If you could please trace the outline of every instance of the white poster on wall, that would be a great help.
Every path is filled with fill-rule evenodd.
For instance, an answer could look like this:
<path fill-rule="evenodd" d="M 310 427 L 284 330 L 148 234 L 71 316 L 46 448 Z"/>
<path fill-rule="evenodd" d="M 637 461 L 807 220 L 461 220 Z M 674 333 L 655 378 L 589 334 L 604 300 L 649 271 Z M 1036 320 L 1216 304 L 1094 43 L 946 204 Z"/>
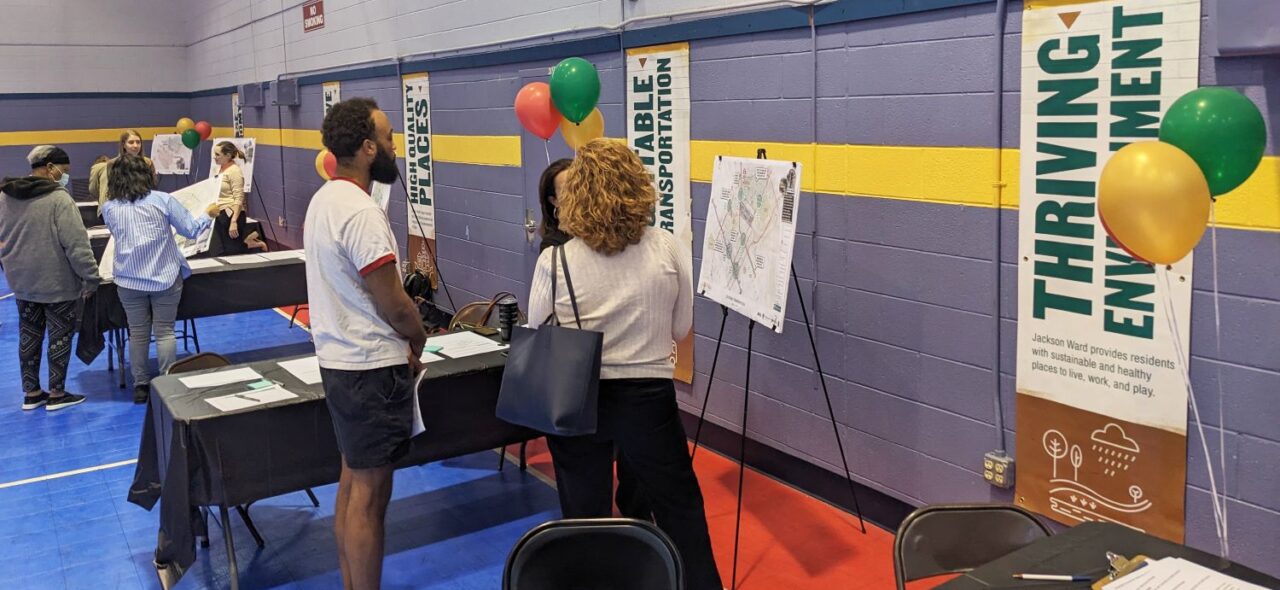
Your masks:
<path fill-rule="evenodd" d="M 244 138 L 244 133 L 243 112 L 241 107 L 238 93 L 231 94 L 231 101 L 233 128 L 233 135 L 237 138 Z"/>
<path fill-rule="evenodd" d="M 626 67 L 627 141 L 640 157 L 654 179 L 658 199 L 651 224 L 674 234 L 686 257 L 691 261 L 693 233 L 691 217 L 690 152 L 690 92 L 689 47 L 686 42 L 666 45 L 628 49 Z M 676 378 L 691 383 L 693 367 L 693 333 L 673 346 L 672 359 Z"/>
<path fill-rule="evenodd" d="M 193 152 L 182 143 L 181 135 L 173 134 L 157 134 L 152 141 L 151 158 L 158 174 L 190 174 Z"/>
<path fill-rule="evenodd" d="M 1199 0 L 1109 0 L 1071 4 L 1056 0 L 1027 0 L 1023 13 L 1021 107 L 1017 369 L 1017 502 L 1070 525 L 1085 521 L 1115 521 L 1177 542 L 1183 539 L 1188 388 L 1184 376 L 1188 360 L 1192 280 L 1192 255 L 1166 269 L 1135 260 L 1110 240 L 1096 212 L 1098 177 L 1112 154 L 1129 143 L 1156 140 L 1161 116 L 1176 98 L 1198 87 L 1200 4 Z"/>
<path fill-rule="evenodd" d="M 406 174 L 404 180 L 407 190 L 407 205 L 408 249 L 410 265 L 435 278 L 434 257 L 435 242 L 434 195 L 429 82 L 426 73 L 405 75 L 403 79 L 403 101 Z"/>
<path fill-rule="evenodd" d="M 325 117 L 333 106 L 341 101 L 341 83 L 336 82 L 325 82 L 322 86 L 323 113 Z"/>
<path fill-rule="evenodd" d="M 230 142 L 238 147 L 244 158 L 236 160 L 244 177 L 244 190 L 246 194 L 251 191 L 256 150 L 256 142 L 254 138 L 216 138 L 211 140 L 210 161 L 210 170 L 209 177 L 214 178 L 220 174 L 220 169 L 214 161 L 213 156 L 221 142 Z"/>

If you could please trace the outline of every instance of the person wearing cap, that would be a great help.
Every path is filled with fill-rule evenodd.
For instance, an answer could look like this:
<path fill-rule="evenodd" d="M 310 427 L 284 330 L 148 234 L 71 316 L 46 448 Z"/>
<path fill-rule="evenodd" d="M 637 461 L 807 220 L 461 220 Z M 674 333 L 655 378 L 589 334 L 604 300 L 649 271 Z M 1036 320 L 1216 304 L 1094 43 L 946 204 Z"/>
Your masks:
<path fill-rule="evenodd" d="M 42 145 L 34 148 L 27 157 L 32 171 L 30 176 L 5 178 L 0 183 L 0 263 L 15 297 L 19 314 L 19 356 L 24 393 L 23 410 L 33 410 L 43 406 L 49 412 L 83 403 L 85 397 L 66 392 L 65 385 L 76 321 L 77 300 L 92 295 L 100 282 L 97 267 L 81 217 L 69 191 L 71 160 L 64 150 L 52 145 Z M 46 331 L 48 335 L 48 391 L 43 390 L 40 383 L 41 351 Z"/>

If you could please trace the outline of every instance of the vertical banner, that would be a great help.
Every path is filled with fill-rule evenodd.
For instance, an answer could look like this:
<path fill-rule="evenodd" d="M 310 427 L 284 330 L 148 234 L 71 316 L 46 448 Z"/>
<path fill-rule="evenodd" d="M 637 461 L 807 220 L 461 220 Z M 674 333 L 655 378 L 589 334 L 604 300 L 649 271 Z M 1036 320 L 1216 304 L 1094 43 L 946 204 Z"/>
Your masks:
<path fill-rule="evenodd" d="M 404 102 L 404 129 L 407 197 L 408 257 L 411 268 L 423 271 L 431 278 L 433 286 L 437 284 L 434 262 L 435 240 L 433 170 L 431 151 L 430 102 L 428 77 L 426 73 L 407 75 L 403 76 Z"/>
<path fill-rule="evenodd" d="M 690 169 L 690 97 L 689 46 L 686 42 L 666 45 L 628 49 L 626 66 L 627 142 L 640 157 L 654 179 L 658 197 L 651 225 L 672 232 L 684 250 L 684 255 L 692 261 L 692 241 Z M 673 344 L 671 359 L 675 367 L 674 378 L 692 384 L 693 370 L 693 331 L 683 339 Z"/>
<path fill-rule="evenodd" d="M 325 82 L 322 86 L 323 115 L 326 116 L 331 108 L 336 104 L 341 101 L 341 86 L 340 82 Z"/>
<path fill-rule="evenodd" d="M 238 93 L 231 94 L 231 101 L 233 128 L 233 136 L 236 138 L 244 138 L 244 132 L 243 111 L 240 102 Z"/>
<path fill-rule="evenodd" d="M 1198 86 L 1200 0 L 1106 0 L 1069 4 L 1060 0 L 1028 0 L 1023 16 L 1017 363 L 1017 502 L 1061 522 L 1110 521 L 1178 542 L 1184 539 L 1188 392 L 1183 373 L 1188 360 L 1192 267 L 1191 255 L 1166 270 L 1137 261 L 1108 239 L 1095 207 L 1099 175 L 1112 153 L 1132 142 L 1157 140 L 1160 117 L 1175 99 Z"/>

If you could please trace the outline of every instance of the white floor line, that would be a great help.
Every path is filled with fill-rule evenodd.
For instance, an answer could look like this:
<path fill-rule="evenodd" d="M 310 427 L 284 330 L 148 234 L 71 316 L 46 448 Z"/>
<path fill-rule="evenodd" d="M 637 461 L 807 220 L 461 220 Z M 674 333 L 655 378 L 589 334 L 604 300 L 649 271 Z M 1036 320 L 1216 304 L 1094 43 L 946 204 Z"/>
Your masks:
<path fill-rule="evenodd" d="M 37 477 L 0 484 L 0 489 L 4 489 L 34 483 L 67 477 L 134 464 L 138 463 L 136 459 L 122 461 L 84 468 L 46 475 Z"/>

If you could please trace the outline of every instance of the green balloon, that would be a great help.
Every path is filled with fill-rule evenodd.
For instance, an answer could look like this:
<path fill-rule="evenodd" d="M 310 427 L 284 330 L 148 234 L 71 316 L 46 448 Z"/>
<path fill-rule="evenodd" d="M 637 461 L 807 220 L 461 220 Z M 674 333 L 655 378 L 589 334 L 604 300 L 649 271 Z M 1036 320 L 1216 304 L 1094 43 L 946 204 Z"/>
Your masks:
<path fill-rule="evenodd" d="M 182 144 L 190 149 L 195 149 L 201 141 L 199 132 L 194 129 L 188 129 L 181 134 Z"/>
<path fill-rule="evenodd" d="M 1266 141 L 1265 123 L 1262 114 L 1252 101 L 1235 90 L 1221 87 L 1204 87 L 1187 93 L 1174 102 L 1165 114 L 1159 130 L 1159 139 L 1179 148 L 1191 156 L 1205 175 L 1212 195 L 1222 195 L 1244 183 L 1256 169 L 1263 157 Z"/>
<path fill-rule="evenodd" d="M 600 82 L 597 70 L 589 61 L 575 57 L 563 60 L 553 70 L 549 82 L 553 103 L 562 116 L 574 123 L 579 123 L 589 116 L 597 104 L 600 93 Z"/>

